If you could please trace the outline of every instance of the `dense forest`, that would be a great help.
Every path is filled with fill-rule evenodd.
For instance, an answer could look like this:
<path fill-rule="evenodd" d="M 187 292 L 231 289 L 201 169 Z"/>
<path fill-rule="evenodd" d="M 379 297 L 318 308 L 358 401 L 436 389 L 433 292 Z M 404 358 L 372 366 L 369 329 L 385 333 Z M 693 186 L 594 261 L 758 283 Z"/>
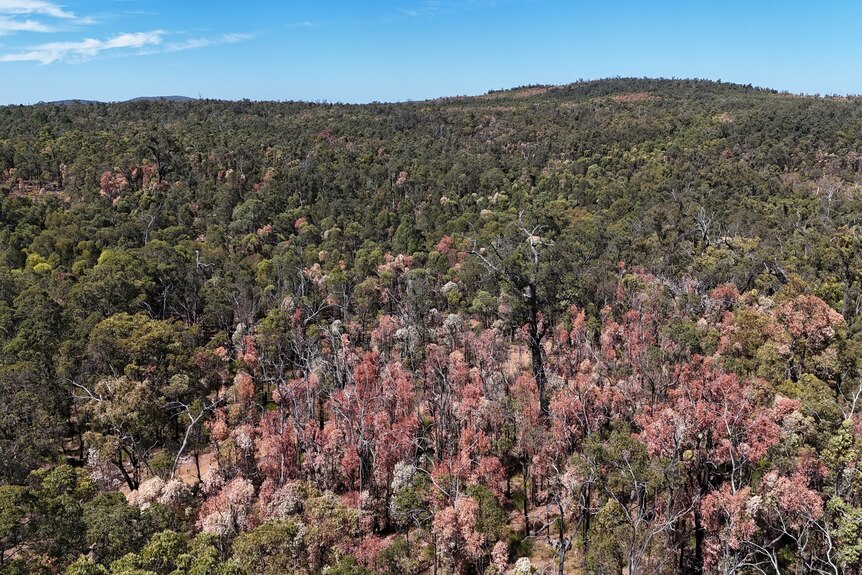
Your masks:
<path fill-rule="evenodd" d="M 7 574 L 129 575 L 712 574 L 860 574 L 862 562 L 862 98 L 801 96 L 720 82 L 618 78 L 559 87 L 531 86 L 479 96 L 390 104 L 146 100 L 0 107 L 0 572 Z"/>

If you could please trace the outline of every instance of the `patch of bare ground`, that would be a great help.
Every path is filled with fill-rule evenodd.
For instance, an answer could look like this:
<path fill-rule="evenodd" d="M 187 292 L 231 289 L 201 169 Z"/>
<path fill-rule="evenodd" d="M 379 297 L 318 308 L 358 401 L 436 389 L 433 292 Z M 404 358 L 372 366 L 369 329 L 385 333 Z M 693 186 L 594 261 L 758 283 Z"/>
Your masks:
<path fill-rule="evenodd" d="M 531 359 L 529 351 L 525 345 L 515 344 L 510 346 L 507 358 L 503 366 L 504 373 L 511 377 L 516 376 L 525 370 L 530 368 L 531 364 Z"/>
<path fill-rule="evenodd" d="M 204 476 L 210 468 L 217 464 L 215 456 L 212 452 L 204 452 L 199 455 L 197 465 L 193 455 L 189 455 L 185 456 L 181 459 L 176 471 L 175 477 L 182 480 L 189 486 L 193 486 L 199 483 L 198 466 L 199 464 L 200 477 Z M 131 493 L 127 484 L 123 483 L 117 490 L 124 494 L 127 499 L 131 500 Z M 145 470 L 142 474 L 142 481 L 149 480 L 150 476 Z"/>
<path fill-rule="evenodd" d="M 531 97 L 545 93 L 549 91 L 552 88 L 548 86 L 538 86 L 536 87 L 531 87 L 490 93 L 480 96 L 481 99 L 491 99 L 514 98 L 518 99 Z"/>
<path fill-rule="evenodd" d="M 197 465 L 192 455 L 186 456 L 182 458 L 176 472 L 176 477 L 182 480 L 189 485 L 193 485 L 199 482 L 198 469 L 199 464 L 200 477 L 204 476 L 210 468 L 216 464 L 215 455 L 211 452 L 204 452 L 199 455 Z"/>
<path fill-rule="evenodd" d="M 528 539 L 531 545 L 530 560 L 537 573 L 554 574 L 558 573 L 559 557 L 556 545 L 559 541 L 559 534 L 557 525 L 558 513 L 555 507 L 550 505 L 537 505 L 530 508 L 528 512 L 531 530 L 531 534 Z M 572 548 L 567 552 L 564 563 L 564 573 L 574 575 L 582 573 L 582 555 L 578 546 L 578 542 L 574 542 Z M 524 534 L 524 518 L 522 509 L 514 508 L 509 513 L 509 527 L 514 532 Z M 520 483 L 520 478 L 513 477 L 512 484 Z"/>

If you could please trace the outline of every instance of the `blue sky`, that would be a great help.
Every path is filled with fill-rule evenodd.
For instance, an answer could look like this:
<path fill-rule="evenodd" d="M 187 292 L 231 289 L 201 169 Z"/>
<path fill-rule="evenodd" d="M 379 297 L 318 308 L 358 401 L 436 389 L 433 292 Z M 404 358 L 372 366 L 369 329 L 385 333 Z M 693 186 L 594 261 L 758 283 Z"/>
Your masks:
<path fill-rule="evenodd" d="M 279 1 L 93 0 L 0 0 L 0 105 L 75 98 L 111 101 L 146 95 L 185 95 L 194 97 L 353 102 L 415 100 L 441 96 L 484 93 L 488 90 L 535 83 L 557 84 L 613 76 L 698 77 L 753 84 L 792 92 L 862 94 L 862 1 L 774 2 L 767 0 L 684 1 L 478 0 L 285 0 Z"/>

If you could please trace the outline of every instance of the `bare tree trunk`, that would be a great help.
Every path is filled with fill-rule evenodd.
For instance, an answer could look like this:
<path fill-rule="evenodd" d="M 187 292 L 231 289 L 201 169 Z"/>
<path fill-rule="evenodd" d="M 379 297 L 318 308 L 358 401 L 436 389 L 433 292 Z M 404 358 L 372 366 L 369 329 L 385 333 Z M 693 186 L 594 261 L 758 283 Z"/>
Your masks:
<path fill-rule="evenodd" d="M 558 500 L 559 518 L 559 539 L 558 562 L 558 575 L 564 575 L 564 567 L 566 554 L 569 548 L 569 542 L 565 537 L 565 511 L 562 504 Z"/>
<path fill-rule="evenodd" d="M 537 294 L 537 288 L 534 283 L 527 287 L 529 293 L 528 297 L 530 309 L 529 328 L 529 345 L 533 375 L 536 382 L 541 411 L 543 415 L 547 416 L 549 412 L 549 405 L 545 390 L 547 381 L 547 377 L 544 367 L 544 362 L 542 340 L 544 334 L 539 325 L 539 310 Z"/>
<path fill-rule="evenodd" d="M 197 479 L 199 483 L 202 481 L 200 466 L 200 455 L 199 450 L 196 445 L 193 450 L 194 459 L 196 470 Z"/>
<path fill-rule="evenodd" d="M 693 572 L 697 574 L 703 573 L 703 545 L 705 537 L 705 530 L 702 523 L 702 515 L 698 505 L 694 511 L 695 548 L 694 567 Z"/>
<path fill-rule="evenodd" d="M 525 524 L 524 529 L 525 537 L 530 537 L 530 525 L 528 513 L 528 500 L 529 496 L 528 487 L 528 480 L 527 476 L 528 472 L 528 465 L 525 458 L 523 465 L 523 491 L 524 495 L 523 504 L 523 512 Z"/>

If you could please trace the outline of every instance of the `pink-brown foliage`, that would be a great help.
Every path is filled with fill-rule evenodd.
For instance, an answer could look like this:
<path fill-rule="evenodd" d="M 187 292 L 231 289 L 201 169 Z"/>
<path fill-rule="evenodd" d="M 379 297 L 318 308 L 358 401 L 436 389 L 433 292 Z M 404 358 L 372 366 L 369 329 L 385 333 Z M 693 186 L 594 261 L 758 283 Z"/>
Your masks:
<path fill-rule="evenodd" d="M 837 328 L 844 325 L 843 317 L 817 296 L 810 295 L 801 295 L 781 305 L 776 311 L 775 315 L 780 324 L 788 331 L 794 340 L 809 350 L 817 350 L 829 343 L 835 337 Z"/>
<path fill-rule="evenodd" d="M 677 368 L 678 385 L 668 391 L 667 401 L 656 409 L 637 416 L 636 421 L 642 430 L 639 436 L 653 456 L 678 457 L 682 451 L 691 450 L 718 465 L 729 464 L 736 466 L 762 458 L 770 447 L 778 443 L 780 432 L 773 411 L 753 404 L 736 375 L 724 372 L 714 360 L 695 357 L 690 362 Z"/>
<path fill-rule="evenodd" d="M 469 564 L 482 556 L 484 539 L 483 535 L 476 530 L 478 519 L 479 506 L 472 497 L 462 496 L 455 501 L 454 505 L 446 507 L 436 513 L 433 522 L 433 530 L 437 541 L 438 551 L 445 558 L 451 561 L 459 572 L 465 572 Z"/>
<path fill-rule="evenodd" d="M 254 486 L 250 480 L 241 477 L 237 477 L 229 482 L 215 495 L 207 499 L 202 505 L 199 512 L 199 526 L 202 531 L 224 536 L 234 535 L 251 526 L 251 510 L 255 494 Z"/>
<path fill-rule="evenodd" d="M 707 534 L 704 557 L 707 568 L 714 567 L 726 556 L 731 553 L 740 550 L 744 543 L 751 539 L 756 529 L 756 523 L 749 509 L 750 499 L 750 488 L 746 487 L 735 492 L 732 491 L 729 485 L 725 485 L 720 489 L 706 495 L 700 503 L 701 512 L 703 517 L 703 524 Z"/>
<path fill-rule="evenodd" d="M 292 428 L 288 424 L 283 415 L 274 410 L 265 414 L 260 420 L 257 426 L 256 433 L 257 438 L 256 447 L 257 467 L 266 477 L 274 480 L 279 484 L 283 483 L 287 478 L 295 476 L 296 450 L 295 452 L 296 438 Z"/>
<path fill-rule="evenodd" d="M 341 445 L 343 449 L 341 463 L 344 471 L 343 478 L 349 485 L 354 483 L 363 490 L 367 485 L 367 480 L 373 478 L 379 486 L 388 485 L 395 464 L 409 456 L 413 448 L 413 436 L 417 423 L 414 412 L 414 397 L 412 381 L 407 372 L 397 363 L 389 365 L 383 377 L 380 372 L 380 356 L 375 352 L 365 354 L 353 370 L 353 384 L 331 394 L 328 404 L 329 409 L 334 415 L 334 424 L 326 429 L 332 446 Z M 370 468 L 372 461 L 376 467 Z"/>

